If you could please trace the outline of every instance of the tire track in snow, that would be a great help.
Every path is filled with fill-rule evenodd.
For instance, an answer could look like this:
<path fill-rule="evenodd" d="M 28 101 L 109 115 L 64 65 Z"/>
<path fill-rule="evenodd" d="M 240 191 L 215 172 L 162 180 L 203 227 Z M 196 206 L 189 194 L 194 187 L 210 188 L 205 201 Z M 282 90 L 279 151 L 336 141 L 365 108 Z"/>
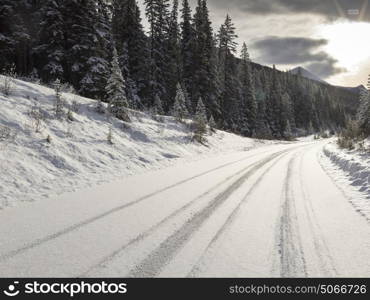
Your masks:
<path fill-rule="evenodd" d="M 223 184 L 226 183 L 247 170 L 252 167 L 256 163 L 250 165 L 227 177 L 220 181 L 209 189 L 189 202 L 177 209 L 169 215 L 156 224 L 151 227 L 147 230 L 129 241 L 117 249 L 107 256 L 102 259 L 96 264 L 92 266 L 86 271 L 82 274 L 76 277 L 84 277 L 92 272 L 96 269 L 107 264 L 120 254 L 123 251 L 129 247 L 134 245 L 140 242 L 149 236 L 168 222 L 179 215 L 198 201 L 211 193 L 218 188 Z"/>
<path fill-rule="evenodd" d="M 303 173 L 303 155 L 300 160 L 299 169 L 299 179 L 300 189 L 303 199 L 304 204 L 305 212 L 312 235 L 313 239 L 313 244 L 315 249 L 316 255 L 320 262 L 320 266 L 321 270 L 325 276 L 338 276 L 338 273 L 336 269 L 334 260 L 330 254 L 329 248 L 323 236 L 321 226 L 320 226 L 315 214 L 311 198 L 308 195 L 305 188 L 302 175 Z"/>
<path fill-rule="evenodd" d="M 183 180 L 141 197 L 135 200 L 130 202 L 111 209 L 105 212 L 75 224 L 57 232 L 38 239 L 23 246 L 17 249 L 10 251 L 7 253 L 0 255 L 0 262 L 6 260 L 49 242 L 58 238 L 66 234 L 70 233 L 90 224 L 102 219 L 110 215 L 123 210 L 137 204 L 142 202 L 163 192 L 167 191 L 171 189 L 179 186 L 190 181 L 203 176 L 232 165 L 267 152 L 269 152 L 272 150 L 265 150 L 267 151 L 260 152 L 229 163 L 226 163 L 220 166 L 216 167 Z"/>
<path fill-rule="evenodd" d="M 196 277 L 200 270 L 199 266 L 203 260 L 206 256 L 208 252 L 221 237 L 226 233 L 228 228 L 233 224 L 241 208 L 249 199 L 250 195 L 252 195 L 254 191 L 258 188 L 265 177 L 275 165 L 281 161 L 288 153 L 284 153 L 270 166 L 261 174 L 251 188 L 243 198 L 243 199 L 234 209 L 221 227 L 209 243 L 201 256 L 186 277 Z M 264 274 L 259 274 L 262 275 Z"/>
<path fill-rule="evenodd" d="M 296 209 L 292 186 L 291 187 L 293 169 L 293 165 L 297 156 L 295 155 L 289 160 L 287 172 L 284 183 L 283 196 L 283 201 L 281 209 L 281 213 L 278 226 L 277 242 L 280 266 L 280 273 L 281 277 L 295 277 L 308 276 L 304 254 L 299 230 L 299 226 L 296 213 Z"/>
<path fill-rule="evenodd" d="M 142 261 L 134 268 L 129 272 L 128 277 L 155 277 L 170 261 L 200 227 L 229 197 L 235 191 L 250 177 L 260 168 L 287 150 L 285 150 L 271 155 L 261 161 L 256 163 L 253 168 L 249 170 L 222 192 L 215 197 L 205 208 L 194 214 L 192 218 L 187 221 L 181 228 L 176 231 L 164 241 Z"/>

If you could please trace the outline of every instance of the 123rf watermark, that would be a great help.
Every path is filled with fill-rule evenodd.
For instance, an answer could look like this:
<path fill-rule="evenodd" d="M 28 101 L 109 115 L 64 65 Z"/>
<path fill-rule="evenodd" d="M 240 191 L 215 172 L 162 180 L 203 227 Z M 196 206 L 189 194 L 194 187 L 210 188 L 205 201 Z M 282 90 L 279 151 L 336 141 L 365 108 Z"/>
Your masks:
<path fill-rule="evenodd" d="M 66 295 L 72 298 L 78 295 L 107 295 L 126 294 L 128 290 L 127 289 L 127 283 L 108 283 L 104 281 L 91 283 L 83 281 L 79 282 L 67 283 L 55 283 L 40 282 L 35 280 L 33 281 L 24 283 L 22 287 L 17 280 L 8 286 L 7 289 L 3 290 L 3 294 L 9 297 L 15 297 L 21 294 L 26 295 L 54 295 L 52 294 Z"/>

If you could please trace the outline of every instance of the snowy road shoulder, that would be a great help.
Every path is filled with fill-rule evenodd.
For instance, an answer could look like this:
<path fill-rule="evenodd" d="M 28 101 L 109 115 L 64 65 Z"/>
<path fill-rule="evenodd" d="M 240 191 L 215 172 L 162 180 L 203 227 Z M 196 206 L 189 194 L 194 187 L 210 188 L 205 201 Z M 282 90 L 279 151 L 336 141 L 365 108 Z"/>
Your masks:
<path fill-rule="evenodd" d="M 357 211 L 370 222 L 370 155 L 356 151 L 350 151 L 339 149 L 335 143 L 336 142 L 329 142 L 323 149 L 322 153 L 319 153 L 319 160 L 323 167 L 339 188 L 345 194 L 347 198 Z"/>

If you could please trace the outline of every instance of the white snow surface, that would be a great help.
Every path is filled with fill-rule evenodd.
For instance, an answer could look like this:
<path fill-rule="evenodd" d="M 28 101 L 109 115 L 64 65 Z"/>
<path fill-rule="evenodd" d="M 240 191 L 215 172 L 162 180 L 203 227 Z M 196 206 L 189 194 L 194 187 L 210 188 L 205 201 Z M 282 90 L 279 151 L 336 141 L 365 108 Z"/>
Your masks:
<path fill-rule="evenodd" d="M 30 107 L 28 95 L 38 97 L 38 104 L 50 113 L 52 109 L 53 91 L 39 86 L 17 81 L 17 89 L 11 98 L 1 97 L 1 123 L 19 132 L 14 143 L 10 142 L 0 152 L 2 164 L 1 187 L 2 204 L 15 206 L 0 210 L 0 277 L 341 277 L 370 277 L 370 221 L 362 211 L 356 208 L 347 193 L 352 191 L 349 183 L 336 181 L 334 165 L 322 152 L 331 140 L 308 140 L 291 143 L 261 143 L 220 132 L 209 138 L 210 148 L 187 142 L 188 131 L 168 117 L 161 124 L 140 113 L 141 122 L 135 119 L 130 130 L 122 130 L 122 122 L 114 121 L 115 143 L 112 147 L 106 143 L 107 123 L 103 117 L 93 112 L 94 102 L 77 96 L 75 100 L 82 104 L 81 112 L 75 115 L 76 121 L 68 125 L 67 121 L 47 119 L 43 133 L 35 134 L 28 124 L 27 112 Z M 39 189 L 49 196 L 54 189 L 70 192 L 52 196 L 47 199 L 19 204 L 19 199 L 27 201 L 40 197 Z M 74 137 L 66 136 L 67 127 L 72 125 Z M 48 133 L 54 138 L 49 146 L 44 140 Z M 64 95 L 69 100 L 73 95 Z M 169 159 L 175 155 L 180 158 Z"/>
<path fill-rule="evenodd" d="M 110 145 L 107 141 L 110 124 L 107 120 L 107 116 L 95 112 L 96 101 L 63 92 L 63 97 L 68 108 L 74 100 L 80 105 L 79 113 L 73 113 L 74 122 L 67 121 L 65 116 L 62 120 L 54 118 L 55 93 L 53 89 L 19 80 L 15 80 L 12 94 L 7 97 L 0 93 L 0 125 L 9 127 L 16 136 L 14 141 L 0 141 L 0 209 L 15 205 L 23 201 L 33 201 L 47 197 L 51 197 L 64 192 L 75 191 L 84 187 L 92 186 L 130 175 L 141 173 L 179 163 L 184 163 L 219 154 L 233 152 L 238 150 L 243 151 L 270 143 L 241 137 L 233 134 L 220 131 L 207 137 L 208 142 L 207 146 L 191 142 L 189 129 L 185 125 L 180 124 L 169 117 L 163 117 L 163 122 L 154 121 L 148 114 L 132 111 L 132 121 L 126 129 L 122 128 L 123 122 L 113 119 L 112 124 L 114 145 Z M 34 107 L 40 108 L 46 116 L 40 133 L 36 133 L 29 112 Z M 51 145 L 45 141 L 49 134 L 52 140 Z"/>
<path fill-rule="evenodd" d="M 358 150 L 350 150 L 340 149 L 334 140 L 325 146 L 322 154 L 324 167 L 334 179 L 356 209 L 370 221 L 370 156 L 369 152 L 362 152 Z"/>

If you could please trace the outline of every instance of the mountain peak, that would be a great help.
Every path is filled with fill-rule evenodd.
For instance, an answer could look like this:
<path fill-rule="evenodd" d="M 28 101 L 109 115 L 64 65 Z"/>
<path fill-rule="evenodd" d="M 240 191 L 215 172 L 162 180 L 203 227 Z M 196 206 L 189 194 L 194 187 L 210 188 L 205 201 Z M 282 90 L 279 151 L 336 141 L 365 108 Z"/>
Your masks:
<path fill-rule="evenodd" d="M 327 84 L 327 82 L 322 79 L 318 76 L 312 73 L 306 69 L 300 66 L 295 68 L 290 71 L 291 73 L 296 75 L 300 74 L 303 77 L 323 83 Z"/>

